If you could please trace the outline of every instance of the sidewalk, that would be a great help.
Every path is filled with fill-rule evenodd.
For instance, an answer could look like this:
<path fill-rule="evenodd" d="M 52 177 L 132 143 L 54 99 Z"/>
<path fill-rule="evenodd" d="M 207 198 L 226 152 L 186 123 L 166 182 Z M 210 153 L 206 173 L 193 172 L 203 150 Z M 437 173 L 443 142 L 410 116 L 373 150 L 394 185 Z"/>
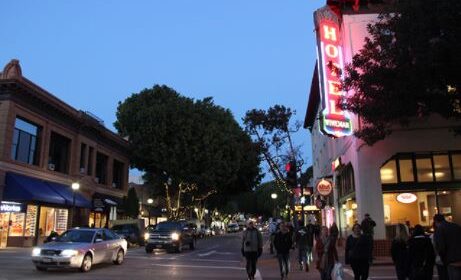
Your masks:
<path fill-rule="evenodd" d="M 258 261 L 258 269 L 263 280 L 272 280 L 281 279 L 280 275 L 278 262 L 277 258 L 269 253 L 268 243 L 266 243 L 266 246 L 264 246 L 263 254 Z M 315 262 L 309 265 L 309 272 L 300 271 L 299 266 L 297 259 L 298 254 L 297 250 L 293 250 L 290 255 L 291 271 L 290 269 L 289 278 L 291 280 L 305 279 L 314 280 L 320 280 L 320 275 L 319 271 L 315 268 Z M 392 261 L 390 257 L 376 257 L 373 263 L 373 266 L 385 266 L 392 265 Z M 353 275 L 351 270 L 349 266 L 345 265 L 344 267 L 345 271 L 345 280 L 353 279 Z M 344 265 L 345 261 L 344 260 L 344 247 L 337 247 L 340 262 Z"/>

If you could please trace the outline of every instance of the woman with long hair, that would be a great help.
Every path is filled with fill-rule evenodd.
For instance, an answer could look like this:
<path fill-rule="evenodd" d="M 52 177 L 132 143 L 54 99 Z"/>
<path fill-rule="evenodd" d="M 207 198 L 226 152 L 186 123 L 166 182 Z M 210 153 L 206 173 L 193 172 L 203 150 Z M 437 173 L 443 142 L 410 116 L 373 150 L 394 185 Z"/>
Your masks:
<path fill-rule="evenodd" d="M 403 224 L 398 224 L 396 228 L 396 235 L 393 241 L 392 240 L 391 253 L 392 259 L 394 263 L 398 280 L 403 280 L 407 279 L 408 275 L 408 241 L 409 237 L 408 228 Z"/>
<path fill-rule="evenodd" d="M 326 226 L 322 226 L 320 232 L 319 236 L 317 237 L 316 242 L 315 248 L 317 255 L 317 268 L 320 272 L 321 280 L 330 280 L 333 267 L 335 263 L 338 259 L 338 255 L 336 250 L 335 241 L 328 233 L 328 229 Z"/>
<path fill-rule="evenodd" d="M 353 232 L 347 239 L 346 243 L 345 256 L 346 264 L 350 264 L 351 267 L 354 273 L 354 280 L 367 280 L 369 272 L 369 267 L 372 260 L 372 249 L 373 251 L 372 242 L 373 242 L 371 236 L 367 234 L 362 234 L 361 226 L 357 223 L 352 227 Z"/>

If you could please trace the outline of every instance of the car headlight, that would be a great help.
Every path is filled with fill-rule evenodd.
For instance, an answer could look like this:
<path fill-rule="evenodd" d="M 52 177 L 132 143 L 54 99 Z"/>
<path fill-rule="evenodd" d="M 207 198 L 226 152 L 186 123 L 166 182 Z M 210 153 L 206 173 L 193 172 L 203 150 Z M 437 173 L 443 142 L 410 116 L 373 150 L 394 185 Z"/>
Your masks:
<path fill-rule="evenodd" d="M 175 241 L 179 240 L 179 236 L 180 237 L 178 233 L 172 233 L 171 235 L 171 239 Z"/>
<path fill-rule="evenodd" d="M 144 239 L 147 240 L 149 239 L 150 235 L 149 233 L 145 233 L 144 235 Z"/>
<path fill-rule="evenodd" d="M 41 249 L 39 248 L 33 248 L 32 252 L 32 256 L 39 256 L 41 252 Z"/>
<path fill-rule="evenodd" d="M 70 257 L 78 255 L 78 251 L 77 250 L 65 249 L 67 250 L 63 250 L 60 255 L 64 257 Z"/>

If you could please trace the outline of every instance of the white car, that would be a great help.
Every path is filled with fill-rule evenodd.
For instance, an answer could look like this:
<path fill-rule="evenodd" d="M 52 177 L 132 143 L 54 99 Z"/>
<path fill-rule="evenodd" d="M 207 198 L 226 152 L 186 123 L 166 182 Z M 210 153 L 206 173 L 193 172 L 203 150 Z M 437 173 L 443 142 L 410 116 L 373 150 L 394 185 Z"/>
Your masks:
<path fill-rule="evenodd" d="M 38 271 L 44 271 L 50 268 L 78 268 L 83 272 L 88 272 L 94 264 L 113 261 L 112 262 L 118 265 L 122 264 L 125 255 L 127 251 L 127 241 L 108 229 L 80 228 L 76 228 L 67 231 L 52 241 L 39 247 L 35 247 L 32 252 L 32 260 Z"/>

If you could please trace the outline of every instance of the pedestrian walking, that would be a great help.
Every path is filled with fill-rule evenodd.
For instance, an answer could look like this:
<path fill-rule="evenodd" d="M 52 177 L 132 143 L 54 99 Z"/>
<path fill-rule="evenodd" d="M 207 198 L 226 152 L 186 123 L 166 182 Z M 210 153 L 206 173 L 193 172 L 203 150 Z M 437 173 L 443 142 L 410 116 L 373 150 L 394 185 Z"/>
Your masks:
<path fill-rule="evenodd" d="M 374 227 L 376 227 L 376 223 L 370 216 L 370 214 L 366 213 L 364 218 L 361 223 L 361 227 L 363 234 L 371 236 L 373 239 L 374 233 Z"/>
<path fill-rule="evenodd" d="M 354 273 L 354 280 L 367 280 L 369 272 L 369 267 L 372 260 L 372 250 L 373 252 L 372 242 L 373 242 L 370 236 L 365 234 L 362 234 L 362 230 L 360 224 L 354 224 L 352 229 L 353 233 L 347 238 L 345 252 L 345 258 L 346 264 L 350 264 L 351 267 Z"/>
<path fill-rule="evenodd" d="M 439 280 L 449 280 L 447 266 L 443 264 L 443 263 L 440 256 L 437 251 L 435 246 L 434 233 L 430 235 L 435 254 L 435 262 L 437 270 Z M 435 224 L 433 224 L 434 231 L 438 230 L 437 229 Z"/>
<path fill-rule="evenodd" d="M 397 278 L 399 280 L 403 280 L 407 279 L 408 275 L 408 243 L 409 237 L 408 228 L 403 224 L 398 224 L 396 230 L 396 235 L 392 242 L 391 250 L 391 254 L 395 267 Z"/>
<path fill-rule="evenodd" d="M 425 235 L 424 230 L 422 226 L 418 224 L 414 227 L 413 234 L 408 243 L 408 254 L 409 276 L 410 280 L 431 280 L 433 275 L 433 269 L 435 262 L 435 255 L 432 243 L 429 237 Z"/>
<path fill-rule="evenodd" d="M 291 247 L 292 249 L 293 243 L 292 234 L 289 230 L 286 224 L 282 222 L 280 225 L 280 231 L 275 235 L 274 242 L 274 246 L 276 250 L 279 263 L 281 278 L 283 280 L 288 278 L 288 274 L 290 270 L 290 258 L 289 260 L 290 252 Z"/>
<path fill-rule="evenodd" d="M 313 223 L 316 221 L 310 220 L 309 221 L 306 227 L 305 227 L 307 231 L 308 235 L 307 257 L 307 260 L 309 263 L 313 261 L 313 256 L 312 252 L 314 244 L 315 234 L 315 226 Z"/>
<path fill-rule="evenodd" d="M 320 273 L 321 280 L 331 280 L 331 275 L 335 262 L 338 261 L 338 256 L 334 242 L 334 241 L 330 236 L 328 232 L 328 228 L 322 225 L 319 236 L 316 240 L 315 249 L 317 256 L 317 262 L 316 266 Z"/>
<path fill-rule="evenodd" d="M 461 243 L 460 239 L 461 235 L 461 227 L 457 224 L 446 221 L 444 216 L 440 214 L 436 214 L 434 218 L 435 231 L 434 236 L 435 248 L 441 259 L 443 263 L 447 268 L 449 280 L 457 280 L 461 279 Z"/>
<path fill-rule="evenodd" d="M 273 244 L 275 235 L 277 231 L 277 222 L 275 220 L 271 220 L 269 224 L 270 244 L 270 254 L 274 254 L 274 248 Z"/>
<path fill-rule="evenodd" d="M 298 261 L 300 266 L 300 270 L 305 270 L 307 273 L 309 270 L 309 255 L 311 254 L 313 241 L 313 232 L 309 232 L 307 228 L 303 225 L 302 221 L 299 222 L 299 227 L 296 233 L 295 241 L 297 249 L 298 249 Z"/>
<path fill-rule="evenodd" d="M 251 219 L 247 225 L 246 229 L 243 233 L 242 240 L 241 253 L 246 259 L 246 269 L 249 280 L 254 279 L 256 272 L 257 259 L 261 256 L 262 252 L 263 244 L 263 240 L 262 235 L 259 230 L 255 228 L 254 223 Z"/>

